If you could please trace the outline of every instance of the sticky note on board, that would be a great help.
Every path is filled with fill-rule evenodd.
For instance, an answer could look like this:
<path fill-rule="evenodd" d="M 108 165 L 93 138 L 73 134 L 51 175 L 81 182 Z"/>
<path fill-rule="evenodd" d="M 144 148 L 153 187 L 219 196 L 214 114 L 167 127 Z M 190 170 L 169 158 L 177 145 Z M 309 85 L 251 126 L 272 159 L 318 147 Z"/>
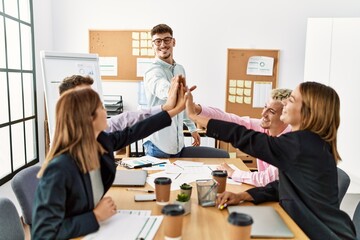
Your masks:
<path fill-rule="evenodd" d="M 148 33 L 146 32 L 141 32 L 140 35 L 141 39 L 148 39 Z"/>
<path fill-rule="evenodd" d="M 243 97 L 241 96 L 236 96 L 236 102 L 242 104 L 243 102 Z"/>
<path fill-rule="evenodd" d="M 147 45 L 147 40 L 141 40 L 141 42 L 140 46 L 145 48 L 149 45 Z"/>
<path fill-rule="evenodd" d="M 230 87 L 229 89 L 229 93 L 233 95 L 237 94 L 236 93 L 236 88 Z"/>
<path fill-rule="evenodd" d="M 152 42 L 153 41 L 149 40 L 147 42 L 147 47 L 152 48 Z"/>
<path fill-rule="evenodd" d="M 140 42 L 137 40 L 133 40 L 132 43 L 132 47 L 136 47 L 136 48 L 140 47 Z"/>
<path fill-rule="evenodd" d="M 139 48 L 133 48 L 132 52 L 133 56 L 139 56 L 140 50 L 139 52 Z"/>
<path fill-rule="evenodd" d="M 132 39 L 137 40 L 138 40 L 140 35 L 139 32 L 132 32 Z"/>
<path fill-rule="evenodd" d="M 147 56 L 148 54 L 148 52 L 146 48 L 142 48 L 140 53 L 142 57 L 143 56 Z"/>
<path fill-rule="evenodd" d="M 251 104 L 251 97 L 244 97 L 244 103 L 247 104 Z"/>
<path fill-rule="evenodd" d="M 246 80 L 245 83 L 245 88 L 251 88 L 251 84 L 252 82 L 248 80 Z"/>
<path fill-rule="evenodd" d="M 229 87 L 236 87 L 236 80 L 229 80 Z"/>
<path fill-rule="evenodd" d="M 236 92 L 237 95 L 241 95 L 242 96 L 244 92 L 244 89 L 242 88 L 238 88 L 237 87 Z"/>
<path fill-rule="evenodd" d="M 244 89 L 244 95 L 247 96 L 251 96 L 251 89 Z"/>
<path fill-rule="evenodd" d="M 229 95 L 228 97 L 228 101 L 232 103 L 235 103 L 235 96 L 233 95 Z"/>

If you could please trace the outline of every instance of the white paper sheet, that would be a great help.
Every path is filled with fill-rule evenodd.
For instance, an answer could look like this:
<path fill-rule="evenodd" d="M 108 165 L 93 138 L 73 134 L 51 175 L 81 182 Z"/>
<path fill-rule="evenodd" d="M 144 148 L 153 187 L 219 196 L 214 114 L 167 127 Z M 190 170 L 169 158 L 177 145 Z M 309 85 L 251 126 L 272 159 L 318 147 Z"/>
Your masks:
<path fill-rule="evenodd" d="M 141 216 L 125 214 L 118 213 L 109 219 L 101 223 L 98 231 L 94 233 L 87 235 L 82 239 L 87 240 L 93 240 L 104 239 L 108 240 L 127 239 L 139 239 L 141 238 L 147 240 L 153 239 L 162 221 L 163 216 Z"/>
<path fill-rule="evenodd" d="M 249 58 L 247 66 L 247 70 L 246 74 L 249 75 L 271 76 L 273 76 L 273 70 L 274 62 L 274 58 L 265 56 L 253 56 Z"/>

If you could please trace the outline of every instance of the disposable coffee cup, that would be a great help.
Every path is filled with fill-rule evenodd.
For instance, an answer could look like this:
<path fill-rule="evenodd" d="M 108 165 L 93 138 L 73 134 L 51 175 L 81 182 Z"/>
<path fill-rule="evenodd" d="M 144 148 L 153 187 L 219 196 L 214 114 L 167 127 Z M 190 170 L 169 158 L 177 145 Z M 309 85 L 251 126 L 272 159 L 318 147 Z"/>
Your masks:
<path fill-rule="evenodd" d="M 219 183 L 218 187 L 217 192 L 220 193 L 224 192 L 226 188 L 227 176 L 227 171 L 223 170 L 214 170 L 213 172 L 212 170 L 212 175 L 214 180 L 215 180 Z"/>
<path fill-rule="evenodd" d="M 164 220 L 163 218 L 165 240 L 180 240 L 182 235 L 183 216 L 184 216 L 185 211 L 183 207 L 183 206 L 176 204 L 169 204 L 165 206 L 164 206 L 162 210 L 162 214 L 164 215 Z"/>
<path fill-rule="evenodd" d="M 247 214 L 235 212 L 233 212 L 229 215 L 228 220 L 228 228 L 229 240 L 250 240 L 251 236 L 251 229 L 253 222 L 253 220 L 251 216 Z"/>
<path fill-rule="evenodd" d="M 172 182 L 170 178 L 164 177 L 159 177 L 154 180 L 155 185 L 156 203 L 160 205 L 165 205 L 169 203 L 170 197 L 170 190 L 171 184 Z"/>

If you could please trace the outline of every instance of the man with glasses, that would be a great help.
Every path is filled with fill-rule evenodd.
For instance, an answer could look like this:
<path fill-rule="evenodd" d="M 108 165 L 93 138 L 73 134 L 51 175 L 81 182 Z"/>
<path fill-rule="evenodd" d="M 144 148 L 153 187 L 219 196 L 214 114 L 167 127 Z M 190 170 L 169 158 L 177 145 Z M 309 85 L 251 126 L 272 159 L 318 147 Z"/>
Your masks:
<path fill-rule="evenodd" d="M 165 24 L 159 24 L 151 29 L 152 44 L 156 57 L 150 68 L 146 72 L 144 76 L 144 84 L 145 92 L 149 107 L 165 104 L 170 86 L 171 79 L 176 76 L 185 78 L 185 71 L 183 67 L 175 62 L 173 58 L 173 48 L 176 42 L 173 36 L 173 32 L 171 28 Z M 200 137 L 196 130 L 195 124 L 185 116 L 185 111 L 172 118 L 172 125 L 151 135 L 145 139 L 144 146 L 146 154 L 152 156 L 162 158 L 179 157 L 184 146 L 183 123 L 187 126 L 193 138 L 193 146 L 200 146 Z"/>

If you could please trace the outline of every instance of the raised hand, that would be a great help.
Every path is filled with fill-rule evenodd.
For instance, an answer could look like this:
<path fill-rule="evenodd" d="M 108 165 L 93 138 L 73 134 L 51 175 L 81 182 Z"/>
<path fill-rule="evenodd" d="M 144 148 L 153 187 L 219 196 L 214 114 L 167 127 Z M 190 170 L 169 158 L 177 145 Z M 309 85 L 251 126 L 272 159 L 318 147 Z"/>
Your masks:
<path fill-rule="evenodd" d="M 195 103 L 193 101 L 193 96 L 191 92 L 189 91 L 187 94 L 186 108 L 187 114 L 190 119 L 194 121 L 196 119 L 194 119 L 197 114 L 195 110 Z"/>
<path fill-rule="evenodd" d="M 224 163 L 220 164 L 217 168 L 217 169 L 222 170 L 228 171 L 227 172 L 229 177 L 231 177 L 234 172 L 234 169 L 230 167 L 227 163 Z"/>
<path fill-rule="evenodd" d="M 182 75 L 173 77 L 171 83 L 170 88 L 168 93 L 168 97 L 166 103 L 162 106 L 162 110 L 167 111 L 172 109 L 175 107 L 177 100 L 177 95 L 179 87 L 180 82 L 182 82 L 182 79 L 181 81 Z"/>

